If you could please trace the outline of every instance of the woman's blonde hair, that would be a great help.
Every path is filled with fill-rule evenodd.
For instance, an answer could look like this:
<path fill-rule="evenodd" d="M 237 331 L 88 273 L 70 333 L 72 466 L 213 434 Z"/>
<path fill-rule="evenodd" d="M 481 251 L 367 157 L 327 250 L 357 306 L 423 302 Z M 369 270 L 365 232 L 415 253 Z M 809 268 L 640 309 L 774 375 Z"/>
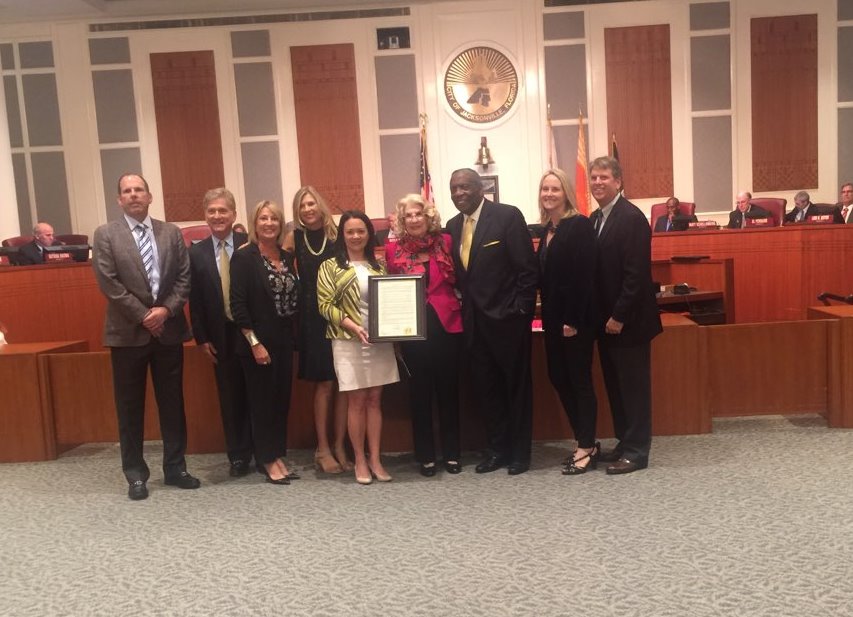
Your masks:
<path fill-rule="evenodd" d="M 561 218 L 568 218 L 579 214 L 569 196 L 574 194 L 574 188 L 570 184 L 566 172 L 558 168 L 552 168 L 545 171 L 540 180 L 537 201 L 539 209 L 541 225 L 547 224 L 550 219 L 541 204 L 541 192 L 544 181 L 548 176 L 553 176 L 558 179 L 565 196 L 564 211 Z"/>
<path fill-rule="evenodd" d="M 426 202 L 420 194 L 411 193 L 406 195 L 399 200 L 396 207 L 397 218 L 395 228 L 396 235 L 401 238 L 407 234 L 405 228 L 405 210 L 408 205 L 417 205 L 421 207 L 423 212 L 427 219 L 427 233 L 432 234 L 439 233 L 441 229 L 441 224 L 440 215 L 433 204 Z"/>
<path fill-rule="evenodd" d="M 251 220 L 252 222 L 248 231 L 250 242 L 257 244 L 258 241 L 256 228 L 261 211 L 266 207 L 280 223 L 280 229 L 277 238 L 277 242 L 278 246 L 282 246 L 286 233 L 285 223 L 286 223 L 283 211 L 276 203 L 268 200 L 262 200 L 255 206 Z"/>
<path fill-rule="evenodd" d="M 326 237 L 330 240 L 334 241 L 337 236 L 337 227 L 327 203 L 314 186 L 307 185 L 302 187 L 295 193 L 292 206 L 293 220 L 293 227 L 304 231 L 306 230 L 299 213 L 302 200 L 304 199 L 305 195 L 310 195 L 314 200 L 322 218 L 322 224 Z"/>

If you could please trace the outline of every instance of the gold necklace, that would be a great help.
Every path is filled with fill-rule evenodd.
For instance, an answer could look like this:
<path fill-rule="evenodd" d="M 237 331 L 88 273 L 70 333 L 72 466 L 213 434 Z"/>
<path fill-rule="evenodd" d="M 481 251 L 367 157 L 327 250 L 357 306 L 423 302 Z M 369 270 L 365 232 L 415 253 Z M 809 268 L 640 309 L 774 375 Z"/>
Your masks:
<path fill-rule="evenodd" d="M 324 232 L 322 244 L 319 251 L 315 252 L 310 244 L 307 227 L 304 233 L 304 238 L 306 247 L 310 254 L 314 256 L 321 256 L 324 251 L 326 247 L 327 241 L 327 237 Z"/>

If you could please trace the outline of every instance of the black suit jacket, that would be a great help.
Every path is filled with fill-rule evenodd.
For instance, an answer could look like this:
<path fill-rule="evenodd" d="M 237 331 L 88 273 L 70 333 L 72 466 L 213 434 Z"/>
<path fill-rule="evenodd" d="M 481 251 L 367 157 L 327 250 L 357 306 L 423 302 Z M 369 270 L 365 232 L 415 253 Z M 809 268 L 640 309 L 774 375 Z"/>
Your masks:
<path fill-rule="evenodd" d="M 16 255 L 15 256 L 16 265 L 35 265 L 44 263 L 44 254 L 39 249 L 35 240 L 27 244 L 20 246 Z"/>
<path fill-rule="evenodd" d="M 840 211 L 830 206 L 823 206 L 809 203 L 806 208 L 803 221 L 807 221 L 808 217 L 824 215 L 833 215 L 833 223 L 845 223 Z M 796 207 L 784 216 L 784 223 L 792 223 L 796 221 L 799 210 Z"/>
<path fill-rule="evenodd" d="M 292 347 L 294 335 L 293 326 L 295 319 L 281 318 L 276 312 L 273 294 L 268 283 L 267 274 L 258 245 L 250 242 L 233 253 L 231 263 L 231 286 L 230 291 L 231 309 L 235 324 L 240 328 L 252 329 L 262 344 L 268 349 Z M 240 336 L 235 351 L 236 355 L 249 356 L 253 355 L 248 342 Z M 281 258 L 288 269 L 293 272 L 293 254 L 280 249 Z"/>
<path fill-rule="evenodd" d="M 648 342 L 662 331 L 661 322 L 651 275 L 651 230 L 644 214 L 633 204 L 621 196 L 611 211 L 598 237 L 597 287 L 600 316 L 601 336 L 612 346 L 631 346 Z M 605 334 L 603 328 L 605 323 L 611 317 L 625 325 L 619 335 Z"/>
<path fill-rule="evenodd" d="M 594 329 L 597 324 L 594 281 L 597 258 L 596 236 L 591 221 L 583 215 L 577 215 L 560 222 L 550 243 L 546 246 L 547 229 L 542 230 L 537 254 L 540 258 L 544 250 L 546 255 L 540 279 L 543 325 L 546 331 L 561 331 L 563 325 L 569 325 L 579 330 Z"/>
<path fill-rule="evenodd" d="M 727 227 L 731 229 L 737 229 L 741 228 L 743 220 L 743 214 L 737 207 L 729 214 L 729 222 Z M 752 203 L 747 213 L 749 218 L 763 218 L 772 216 L 768 211 Z"/>
<path fill-rule="evenodd" d="M 655 223 L 654 232 L 665 232 L 667 231 L 666 227 L 668 218 L 666 214 L 658 217 Z M 699 219 L 694 215 L 689 215 L 681 214 L 677 217 L 682 221 L 691 222 L 695 222 Z M 675 226 L 673 225 L 670 231 L 676 231 Z"/>
<path fill-rule="evenodd" d="M 189 247 L 190 267 L 191 271 L 190 312 L 193 333 L 197 344 L 212 343 L 217 351 L 225 349 L 226 319 L 220 277 L 215 255 L 214 242 L 215 238 L 211 236 Z M 247 242 L 247 234 L 233 233 L 234 251 Z"/>
<path fill-rule="evenodd" d="M 452 252 L 457 274 L 457 285 L 463 296 L 463 321 L 465 330 L 471 332 L 473 311 L 478 311 L 494 320 L 520 316 L 533 317 L 535 306 L 538 270 L 530 236 L 522 214 L 516 207 L 484 200 L 474 232 L 467 270 L 462 266 L 459 255 L 464 215 L 459 213 L 448 221 L 447 227 L 452 239 Z"/>

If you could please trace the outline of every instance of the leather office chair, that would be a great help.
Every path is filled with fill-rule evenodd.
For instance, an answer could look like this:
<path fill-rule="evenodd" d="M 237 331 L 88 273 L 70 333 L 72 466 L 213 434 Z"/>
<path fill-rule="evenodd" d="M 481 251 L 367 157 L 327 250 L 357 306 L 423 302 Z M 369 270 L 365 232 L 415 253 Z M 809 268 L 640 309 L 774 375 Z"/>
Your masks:
<path fill-rule="evenodd" d="M 34 237 L 35 236 L 29 235 L 25 236 L 18 236 L 5 239 L 2 242 L 2 246 L 7 247 L 19 247 L 28 244 L 33 241 Z"/>
<path fill-rule="evenodd" d="M 652 229 L 654 229 L 658 219 L 659 218 L 666 215 L 667 211 L 665 202 L 663 203 L 657 203 L 652 206 L 650 213 L 650 224 Z M 691 216 L 695 214 L 695 203 L 689 202 L 679 202 L 679 214 L 684 215 Z"/>
<path fill-rule="evenodd" d="M 755 205 L 762 208 L 770 213 L 774 220 L 773 226 L 781 226 L 784 219 L 787 200 L 783 198 L 771 198 L 753 198 L 749 201 Z"/>
<path fill-rule="evenodd" d="M 371 218 L 370 220 L 376 234 L 380 231 L 389 230 L 390 226 L 386 218 Z"/>
<path fill-rule="evenodd" d="M 206 224 L 202 224 L 200 225 L 195 225 L 181 228 L 181 232 L 186 246 L 189 247 L 195 242 L 203 240 L 211 235 L 210 227 Z"/>
<path fill-rule="evenodd" d="M 61 242 L 66 245 L 88 245 L 89 243 L 88 235 L 82 234 L 65 234 L 61 235 L 56 235 L 55 238 L 56 240 Z"/>

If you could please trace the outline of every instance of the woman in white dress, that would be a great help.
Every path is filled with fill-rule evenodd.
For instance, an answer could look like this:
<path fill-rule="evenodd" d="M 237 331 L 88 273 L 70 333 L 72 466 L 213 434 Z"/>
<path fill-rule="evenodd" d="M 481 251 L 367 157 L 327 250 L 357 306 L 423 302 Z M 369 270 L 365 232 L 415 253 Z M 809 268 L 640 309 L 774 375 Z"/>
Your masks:
<path fill-rule="evenodd" d="M 356 482 L 369 485 L 374 477 L 382 483 L 392 479 L 382 465 L 380 458 L 380 448 L 382 421 L 381 396 L 383 385 L 400 381 L 393 346 L 389 343 L 369 343 L 368 338 L 368 276 L 385 274 L 385 268 L 377 262 L 375 255 L 376 239 L 372 224 L 364 212 L 348 211 L 341 215 L 333 256 L 320 265 L 317 282 L 318 311 L 328 322 L 326 337 L 331 339 L 334 365 L 341 392 L 347 392 L 348 404 L 348 432 L 354 450 Z M 365 449 L 365 436 L 367 441 L 367 455 Z"/>

